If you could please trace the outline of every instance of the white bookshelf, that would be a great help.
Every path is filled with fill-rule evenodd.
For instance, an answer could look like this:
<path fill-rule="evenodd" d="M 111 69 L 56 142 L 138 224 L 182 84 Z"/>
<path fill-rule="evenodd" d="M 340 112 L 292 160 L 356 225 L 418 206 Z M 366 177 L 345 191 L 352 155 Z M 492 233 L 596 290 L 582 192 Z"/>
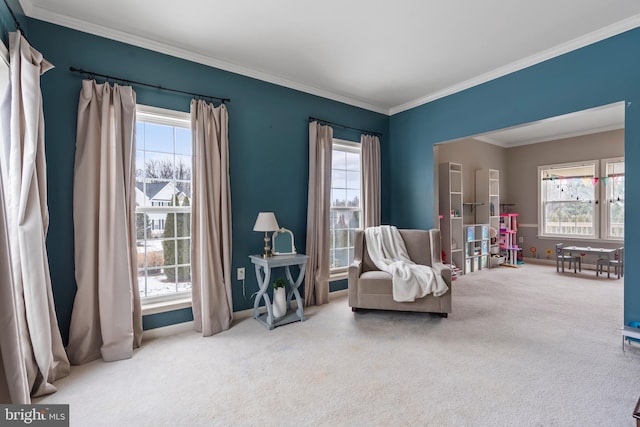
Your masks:
<path fill-rule="evenodd" d="M 489 259 L 489 224 L 472 224 L 464 226 L 465 246 L 465 274 L 485 269 L 490 267 Z"/>
<path fill-rule="evenodd" d="M 453 263 L 459 270 L 461 274 L 464 274 L 464 261 L 465 239 L 463 233 L 463 197 L 462 164 L 452 162 L 439 164 L 439 205 L 441 214 L 443 218 L 441 222 L 442 246 L 445 256 L 447 265 Z"/>
<path fill-rule="evenodd" d="M 480 224 L 487 224 L 498 233 L 500 229 L 500 183 L 499 170 L 491 169 L 476 170 L 476 177 L 475 181 L 476 189 L 476 202 L 483 203 L 476 207 L 476 222 Z M 490 240 L 490 245 L 489 250 L 490 254 L 497 254 L 500 252 L 498 235 L 496 238 Z"/>

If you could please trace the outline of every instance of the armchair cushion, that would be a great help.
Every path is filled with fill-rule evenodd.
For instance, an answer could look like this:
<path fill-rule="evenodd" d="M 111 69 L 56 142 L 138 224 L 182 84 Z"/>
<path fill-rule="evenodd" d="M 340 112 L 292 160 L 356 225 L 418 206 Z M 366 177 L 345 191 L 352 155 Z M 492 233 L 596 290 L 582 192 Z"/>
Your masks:
<path fill-rule="evenodd" d="M 369 271 L 362 274 L 359 279 L 361 287 L 367 288 L 370 293 L 377 294 L 392 295 L 392 289 L 389 285 L 389 280 L 392 280 L 392 276 L 388 273 L 381 271 Z"/>

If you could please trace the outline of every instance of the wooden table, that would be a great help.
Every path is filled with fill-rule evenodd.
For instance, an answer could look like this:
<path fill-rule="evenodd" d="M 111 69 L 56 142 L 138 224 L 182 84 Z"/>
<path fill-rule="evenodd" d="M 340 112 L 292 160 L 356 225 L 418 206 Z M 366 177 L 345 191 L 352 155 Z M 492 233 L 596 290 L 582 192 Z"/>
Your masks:
<path fill-rule="evenodd" d="M 270 330 L 277 326 L 297 321 L 304 321 L 303 307 L 303 303 L 298 289 L 304 278 L 306 264 L 308 256 L 300 254 L 293 255 L 280 255 L 264 258 L 259 255 L 250 255 L 251 262 L 255 265 L 256 277 L 260 288 L 254 302 L 254 318 L 261 322 Z M 276 319 L 273 314 L 273 310 L 269 295 L 267 293 L 270 281 L 271 273 L 271 269 L 278 267 L 285 267 L 286 275 L 290 289 L 287 293 L 286 303 L 287 305 L 287 312 L 283 317 Z M 290 267 L 295 265 L 299 267 L 299 273 L 297 279 L 293 279 L 290 269 Z M 259 310 L 260 299 L 264 299 L 266 309 L 266 313 L 261 314 Z M 294 312 L 291 308 L 291 300 L 294 295 L 296 299 L 297 308 Z"/>
<path fill-rule="evenodd" d="M 576 254 L 582 255 L 583 254 L 597 255 L 599 259 L 600 258 L 611 258 L 611 255 L 616 253 L 616 249 L 606 248 L 585 247 L 575 246 L 563 246 L 563 254 L 568 253 L 569 255 Z"/>

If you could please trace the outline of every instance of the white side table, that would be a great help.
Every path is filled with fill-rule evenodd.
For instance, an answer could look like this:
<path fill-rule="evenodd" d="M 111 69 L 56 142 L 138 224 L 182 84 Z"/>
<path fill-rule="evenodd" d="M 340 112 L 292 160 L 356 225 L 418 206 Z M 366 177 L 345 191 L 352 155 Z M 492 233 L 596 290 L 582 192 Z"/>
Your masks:
<path fill-rule="evenodd" d="M 264 258 L 259 255 L 250 255 L 251 262 L 255 265 L 256 278 L 260 289 L 259 290 L 254 303 L 254 318 L 261 322 L 270 330 L 278 326 L 297 321 L 304 321 L 303 308 L 303 302 L 298 289 L 304 278 L 306 264 L 308 257 L 302 254 L 297 254 L 293 255 L 280 255 Z M 277 267 L 285 267 L 289 288 L 286 299 L 287 311 L 285 315 L 277 319 L 274 318 L 271 300 L 267 292 L 270 282 L 271 274 L 271 270 Z M 290 269 L 292 265 L 297 265 L 300 270 L 297 279 L 293 280 Z M 261 298 L 265 300 L 266 313 L 260 313 L 259 309 L 259 305 Z M 297 308 L 294 312 L 291 308 L 291 300 L 294 295 L 297 303 Z"/>

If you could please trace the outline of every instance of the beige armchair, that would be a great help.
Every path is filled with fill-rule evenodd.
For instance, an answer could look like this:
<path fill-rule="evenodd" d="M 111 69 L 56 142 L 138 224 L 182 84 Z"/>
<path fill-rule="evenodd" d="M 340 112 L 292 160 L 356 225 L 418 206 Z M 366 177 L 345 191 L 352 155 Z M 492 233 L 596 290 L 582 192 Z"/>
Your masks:
<path fill-rule="evenodd" d="M 392 291 L 392 278 L 390 274 L 379 270 L 374 264 L 368 254 L 363 230 L 355 230 L 354 262 L 348 268 L 348 284 L 349 306 L 355 311 L 360 308 L 367 309 L 374 309 L 438 313 L 445 318 L 451 311 L 451 269 L 441 262 L 440 229 L 431 230 L 399 230 L 405 244 L 409 257 L 416 263 L 433 267 L 442 277 L 449 288 L 448 292 L 437 298 L 430 294 L 413 302 L 397 302 L 393 300 Z"/>

